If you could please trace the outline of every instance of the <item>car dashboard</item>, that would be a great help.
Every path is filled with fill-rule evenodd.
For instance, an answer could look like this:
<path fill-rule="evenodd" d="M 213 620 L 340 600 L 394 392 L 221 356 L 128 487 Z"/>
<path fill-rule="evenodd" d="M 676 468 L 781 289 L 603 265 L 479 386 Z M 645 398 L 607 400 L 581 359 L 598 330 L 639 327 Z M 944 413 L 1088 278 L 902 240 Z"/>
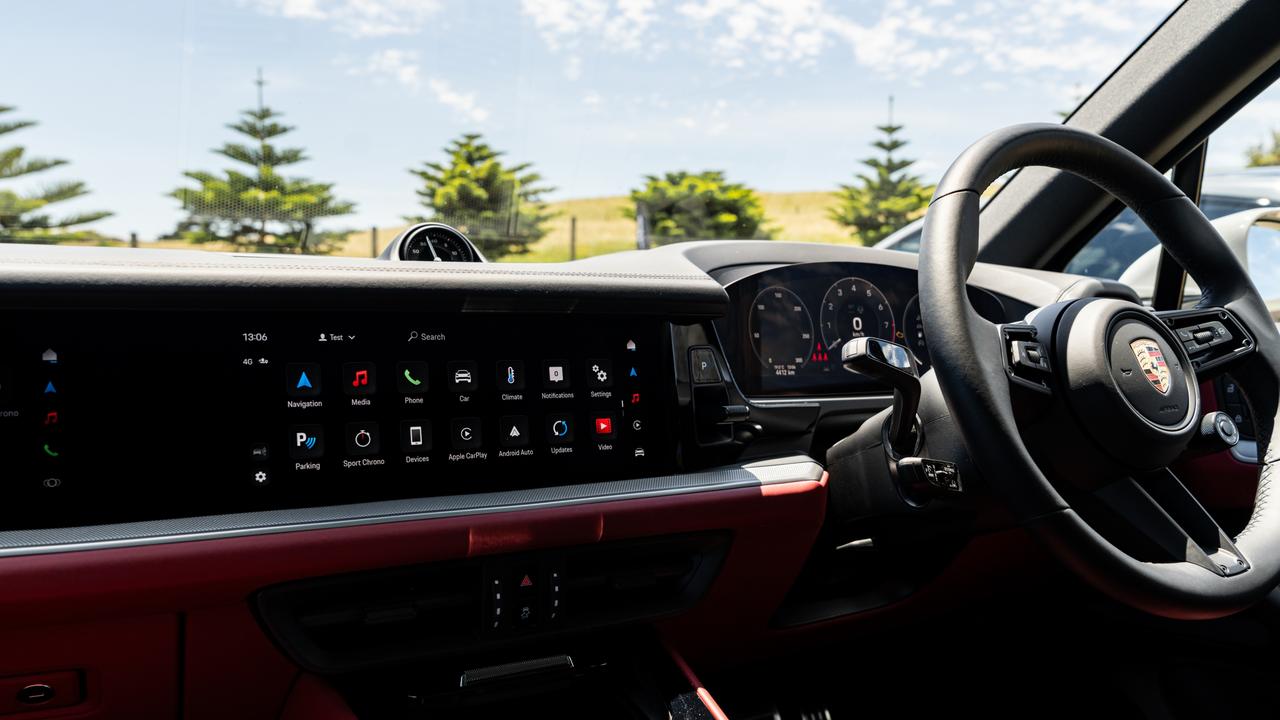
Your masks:
<path fill-rule="evenodd" d="M 120 253 L 12 247 L 8 253 L 46 265 L 10 264 L 11 286 L 29 286 L 0 321 L 10 341 L 0 353 L 0 415 L 9 466 L 0 529 L 27 531 L 344 506 L 363 517 L 368 503 L 428 498 L 465 498 L 670 476 L 759 458 L 822 454 L 823 417 L 856 411 L 853 421 L 884 406 L 886 389 L 841 368 L 840 346 L 860 334 L 905 343 L 928 368 L 927 344 L 920 319 L 913 256 L 883 251 L 831 248 L 780 243 L 697 243 L 643 254 L 653 268 L 644 272 L 626 255 L 576 263 L 577 268 L 297 260 L 189 255 L 176 265 L 162 252 L 124 258 Z M 979 313 L 997 323 L 1019 318 L 1031 305 L 975 286 L 970 296 Z M 779 262 L 733 263 L 744 250 L 783 253 Z M 57 274 L 100 282 L 64 284 Z M 691 376 L 695 356 L 704 372 Z"/>
<path fill-rule="evenodd" d="M 812 582 L 828 505 L 824 450 L 891 402 L 887 390 L 840 368 L 839 346 L 856 332 L 904 341 L 927 363 L 927 344 L 917 335 L 915 256 L 876 249 L 748 241 L 688 243 L 561 264 L 528 265 L 225 255 L 194 252 L 15 246 L 0 247 L 0 327 L 9 339 L 0 350 L 0 438 L 7 463 L 0 496 L 0 608 L 32 630 L 11 629 L 9 675 L 57 669 L 83 679 L 73 703 L 97 703 L 103 717 L 151 717 L 184 696 L 195 717 L 267 717 L 256 709 L 283 704 L 299 669 L 355 687 L 346 699 L 373 708 L 394 695 L 422 697 L 421 677 L 454 678 L 460 664 L 556 652 L 593 638 L 591 653 L 607 649 L 620 632 L 650 623 L 700 662 L 728 658 L 828 621 L 859 619 L 900 597 Z M 1012 320 L 1063 295 L 1075 278 L 980 265 L 972 278 L 974 307 L 991 319 Z M 918 564 L 909 558 L 893 567 L 933 575 L 953 561 L 963 541 Z M 182 687 L 163 673 L 180 652 L 186 668 L 219 668 Z M 387 676 L 385 669 L 425 665 L 436 673 Z M 250 711 L 239 698 L 274 698 Z"/>

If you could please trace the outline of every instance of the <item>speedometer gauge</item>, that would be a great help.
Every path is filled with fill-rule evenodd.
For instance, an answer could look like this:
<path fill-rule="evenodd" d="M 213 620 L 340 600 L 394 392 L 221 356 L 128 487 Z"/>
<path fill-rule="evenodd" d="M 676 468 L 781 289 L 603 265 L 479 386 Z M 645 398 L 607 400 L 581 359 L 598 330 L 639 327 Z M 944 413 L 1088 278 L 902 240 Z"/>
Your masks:
<path fill-rule="evenodd" d="M 884 294 L 873 284 L 858 277 L 846 277 L 832 284 L 825 294 L 821 308 L 820 325 L 827 352 L 838 360 L 840 348 L 850 339 L 869 336 L 887 340 L 894 340 L 895 326 L 894 313 Z"/>
<path fill-rule="evenodd" d="M 770 286 L 758 293 L 752 304 L 748 322 L 752 346 L 760 363 L 777 376 L 793 375 L 809 358 L 813 343 L 813 327 L 811 315 L 799 297 L 793 292 L 783 286 Z"/>

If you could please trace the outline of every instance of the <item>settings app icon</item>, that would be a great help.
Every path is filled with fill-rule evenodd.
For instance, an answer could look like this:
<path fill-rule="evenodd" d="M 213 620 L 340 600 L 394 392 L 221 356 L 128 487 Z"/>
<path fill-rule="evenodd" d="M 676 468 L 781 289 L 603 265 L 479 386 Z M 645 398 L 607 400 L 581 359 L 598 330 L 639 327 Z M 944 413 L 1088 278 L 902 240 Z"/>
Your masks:
<path fill-rule="evenodd" d="M 607 388 L 612 386 L 612 365 L 610 361 L 606 359 L 589 359 L 586 364 L 588 372 L 588 377 L 589 385 L 596 388 Z"/>

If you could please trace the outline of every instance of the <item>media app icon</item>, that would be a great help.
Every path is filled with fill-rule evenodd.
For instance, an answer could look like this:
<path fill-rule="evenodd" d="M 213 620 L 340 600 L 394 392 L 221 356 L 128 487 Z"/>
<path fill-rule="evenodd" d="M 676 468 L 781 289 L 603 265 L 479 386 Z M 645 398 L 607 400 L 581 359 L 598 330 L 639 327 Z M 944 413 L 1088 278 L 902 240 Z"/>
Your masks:
<path fill-rule="evenodd" d="M 355 396 L 371 395 L 376 392 L 376 371 L 373 362 L 357 362 L 353 363 L 347 363 L 343 365 L 344 390 L 348 395 Z"/>

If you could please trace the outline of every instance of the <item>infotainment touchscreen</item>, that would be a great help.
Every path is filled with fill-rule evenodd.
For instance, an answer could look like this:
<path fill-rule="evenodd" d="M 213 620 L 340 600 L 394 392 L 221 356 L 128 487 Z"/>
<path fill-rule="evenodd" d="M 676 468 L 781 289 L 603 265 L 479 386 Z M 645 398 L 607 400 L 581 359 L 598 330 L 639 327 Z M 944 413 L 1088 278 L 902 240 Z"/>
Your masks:
<path fill-rule="evenodd" d="M 5 527 L 35 527 L 542 487 L 658 474 L 672 469 L 674 452 L 666 423 L 671 381 L 665 381 L 660 320 L 592 316 L 350 311 L 267 312 L 70 309 L 13 313 L 0 323 L 8 339 L 0 352 L 0 439 L 10 472 L 3 480 L 0 517 Z"/>

